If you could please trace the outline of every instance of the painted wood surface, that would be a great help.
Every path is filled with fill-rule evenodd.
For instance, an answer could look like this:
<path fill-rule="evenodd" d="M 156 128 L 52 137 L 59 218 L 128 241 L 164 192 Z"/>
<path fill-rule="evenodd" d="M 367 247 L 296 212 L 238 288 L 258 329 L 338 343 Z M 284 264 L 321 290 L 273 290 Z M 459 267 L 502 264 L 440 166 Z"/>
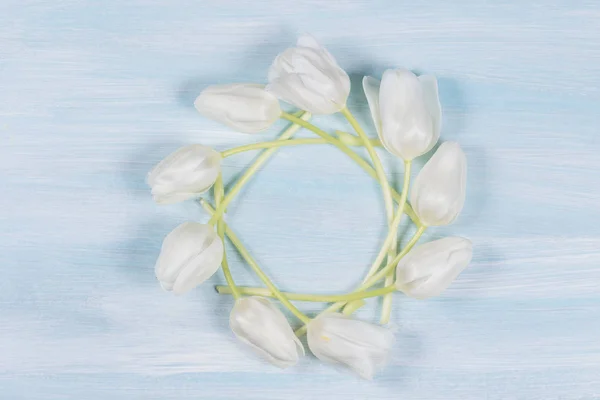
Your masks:
<path fill-rule="evenodd" d="M 600 399 L 600 42 L 600 3 L 593 1 L 366 1 L 196 1 L 174 0 L 95 1 L 1 0 L 0 7 L 0 396 L 1 400 L 40 399 L 323 399 Z M 326 45 L 352 77 L 353 89 L 349 106 L 373 135 L 373 128 L 359 83 L 364 74 L 380 75 L 384 69 L 400 66 L 438 75 L 444 114 L 442 140 L 458 140 L 469 158 L 468 195 L 464 213 L 453 226 L 432 230 L 425 240 L 449 234 L 468 236 L 475 244 L 474 262 L 442 297 L 424 302 L 396 295 L 392 326 L 398 338 L 389 367 L 370 383 L 305 357 L 297 367 L 282 372 L 246 353 L 227 329 L 231 298 L 217 296 L 211 286 L 225 281 L 220 274 L 191 294 L 179 298 L 160 290 L 152 270 L 164 235 L 184 220 L 206 221 L 206 214 L 194 202 L 160 207 L 153 203 L 144 181 L 148 169 L 180 145 L 199 142 L 222 148 L 274 138 L 285 123 L 257 136 L 241 135 L 199 116 L 191 106 L 194 98 L 207 83 L 264 82 L 270 61 L 302 32 L 311 32 Z M 380 189 L 358 168 L 333 148 L 324 146 L 281 150 L 231 207 L 227 218 L 259 261 L 282 288 L 326 293 L 349 290 L 365 271 L 386 231 Z M 225 160 L 225 178 L 233 180 L 254 157 L 249 153 Z M 233 271 L 241 283 L 258 283 L 234 254 Z M 316 123 L 330 129 L 349 129 L 341 116 L 315 118 Z M 390 177 L 397 183 L 402 177 L 401 163 L 383 154 Z M 375 321 L 379 305 L 375 300 L 357 315 Z M 300 304 L 308 312 L 317 312 L 319 305 Z"/>

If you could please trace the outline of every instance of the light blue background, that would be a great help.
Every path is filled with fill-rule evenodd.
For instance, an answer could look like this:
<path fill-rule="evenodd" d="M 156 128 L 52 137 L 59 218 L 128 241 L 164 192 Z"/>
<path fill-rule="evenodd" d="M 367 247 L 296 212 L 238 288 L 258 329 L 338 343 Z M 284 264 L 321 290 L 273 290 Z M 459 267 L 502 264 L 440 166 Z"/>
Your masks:
<path fill-rule="evenodd" d="M 592 1 L 351 1 L 208 1 L 160 0 L 51 1 L 1 0 L 0 5 L 0 392 L 1 400 L 40 399 L 396 399 L 600 399 L 600 115 L 600 3 Z M 443 139 L 461 142 L 469 159 L 468 194 L 464 212 L 454 225 L 429 232 L 428 239 L 449 234 L 469 237 L 476 247 L 473 263 L 441 297 L 422 302 L 396 295 L 392 327 L 398 338 L 389 367 L 370 383 L 305 357 L 298 366 L 282 372 L 243 351 L 227 327 L 231 298 L 216 295 L 211 286 L 224 281 L 220 273 L 189 296 L 177 297 L 160 290 L 152 270 L 164 235 L 184 220 L 206 220 L 206 214 L 194 202 L 162 207 L 154 205 L 144 181 L 148 169 L 182 144 L 201 142 L 221 149 L 274 138 L 285 123 L 257 136 L 241 135 L 198 115 L 192 106 L 194 98 L 207 83 L 264 82 L 270 61 L 302 32 L 310 32 L 326 45 L 352 77 L 353 89 L 349 105 L 372 134 L 373 130 L 359 82 L 364 73 L 379 76 L 385 68 L 404 67 L 438 75 L 444 115 Z M 361 277 L 386 232 L 380 190 L 357 166 L 333 149 L 325 147 L 283 149 L 242 193 L 227 217 L 257 259 L 283 289 L 328 292 L 348 291 Z M 254 157 L 247 153 L 224 161 L 225 177 L 234 178 Z M 231 251 L 235 276 L 243 283 L 258 283 Z M 340 115 L 314 119 L 325 128 L 350 129 Z M 396 183 L 403 176 L 400 163 L 385 156 L 386 166 Z M 361 318 L 376 320 L 377 301 L 359 313 Z M 319 305 L 299 304 L 308 312 L 318 311 Z"/>

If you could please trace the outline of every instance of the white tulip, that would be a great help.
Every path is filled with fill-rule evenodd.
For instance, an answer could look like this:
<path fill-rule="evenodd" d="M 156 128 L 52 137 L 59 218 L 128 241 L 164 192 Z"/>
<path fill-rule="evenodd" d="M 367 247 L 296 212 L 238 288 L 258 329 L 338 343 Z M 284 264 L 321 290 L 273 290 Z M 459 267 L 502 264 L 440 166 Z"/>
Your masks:
<path fill-rule="evenodd" d="M 304 349 L 298 338 L 294 333 L 283 313 L 267 299 L 259 297 L 245 297 L 237 300 L 230 314 L 230 326 L 235 335 L 257 353 L 277 367 L 284 368 L 295 365 L 298 361 L 300 356 L 304 354 Z"/>
<path fill-rule="evenodd" d="M 461 211 L 465 202 L 467 162 L 466 157 L 458 143 L 445 141 L 418 174 L 413 185 L 410 196 L 411 205 L 422 223 L 426 226 L 435 226 L 446 225 L 454 221 Z"/>
<path fill-rule="evenodd" d="M 147 178 L 147 183 L 151 187 L 154 200 L 159 204 L 170 204 L 186 200 L 197 196 L 206 191 L 213 185 L 220 173 L 221 154 L 211 148 L 197 144 L 183 147 L 168 156 L 152 169 Z"/>
<path fill-rule="evenodd" d="M 211 277 L 218 269 L 222 261 L 224 252 L 223 242 L 216 234 L 212 226 L 193 222 L 184 222 L 167 235 L 163 242 L 160 254 L 155 267 L 155 273 L 163 289 L 179 294 L 185 293 Z"/>
<path fill-rule="evenodd" d="M 307 333 L 307 339 L 309 347 L 313 354 L 322 361 L 346 365 L 362 377 L 371 380 L 375 373 L 383 367 L 387 361 L 388 354 L 394 342 L 394 336 L 392 332 L 384 327 L 353 319 L 339 313 L 328 313 L 320 316 L 309 323 Z"/>
<path fill-rule="evenodd" d="M 301 109 L 316 114 L 332 114 L 344 108 L 350 91 L 350 79 L 344 70 L 340 68 L 333 56 L 312 37 L 307 35 L 298 38 L 297 47 L 287 49 L 276 57 L 268 73 L 269 84 L 266 89 L 281 99 Z"/>
<path fill-rule="evenodd" d="M 246 133 L 256 133 L 268 128 L 280 118 L 281 110 L 279 102 L 275 96 L 265 90 L 263 85 L 255 84 L 227 84 L 223 85 L 212 85 L 203 90 L 194 103 L 196 108 L 202 115 L 226 125 L 238 131 Z"/>
<path fill-rule="evenodd" d="M 443 292 L 461 272 L 465 269 L 472 259 L 472 243 L 467 239 L 460 237 L 448 237 L 420 245 L 409 252 L 398 264 L 396 270 L 396 287 L 409 296 L 420 299 L 424 299 L 436 296 Z"/>
<path fill-rule="evenodd" d="M 441 127 L 441 106 L 439 101 L 437 81 L 433 75 L 424 75 L 417 77 L 410 71 L 405 69 L 385 70 L 381 82 L 374 78 L 367 76 L 363 78 L 363 87 L 377 132 L 382 143 L 389 152 L 405 160 L 409 161 L 430 151 L 439 139 Z"/>

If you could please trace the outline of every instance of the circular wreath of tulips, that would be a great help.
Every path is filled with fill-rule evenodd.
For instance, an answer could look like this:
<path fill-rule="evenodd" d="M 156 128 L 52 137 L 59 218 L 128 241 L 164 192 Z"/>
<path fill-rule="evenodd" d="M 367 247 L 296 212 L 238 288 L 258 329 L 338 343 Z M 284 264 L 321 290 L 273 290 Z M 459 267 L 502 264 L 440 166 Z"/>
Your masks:
<path fill-rule="evenodd" d="M 316 357 L 325 362 L 345 365 L 369 380 L 384 364 L 394 341 L 393 332 L 382 326 L 389 321 L 393 292 L 399 291 L 420 300 L 441 294 L 469 263 L 472 257 L 472 243 L 463 237 L 447 237 L 414 247 L 428 227 L 446 225 L 454 221 L 464 206 L 467 162 L 461 147 L 455 142 L 443 142 L 418 174 L 410 190 L 410 205 L 407 201 L 412 160 L 430 151 L 440 138 L 441 112 L 436 77 L 429 75 L 418 76 L 405 69 L 386 70 L 380 81 L 371 77 L 363 78 L 363 86 L 379 139 L 369 139 L 346 105 L 350 90 L 350 79 L 331 54 L 310 36 L 302 36 L 296 46 L 286 50 L 276 57 L 268 73 L 268 84 L 234 84 L 210 86 L 201 93 L 194 104 L 201 114 L 244 133 L 255 133 L 265 130 L 281 117 L 292 124 L 276 140 L 242 146 L 220 152 L 198 144 L 182 147 L 162 161 L 149 173 L 148 180 L 155 201 L 160 204 L 170 204 L 198 197 L 213 188 L 214 206 L 205 199 L 199 200 L 211 217 L 208 223 L 184 222 L 165 237 L 155 269 L 156 276 L 164 289 L 181 295 L 209 279 L 221 267 L 228 285 L 216 287 L 220 294 L 233 296 L 235 300 L 230 316 L 230 327 L 238 338 L 274 365 L 283 368 L 294 366 L 305 352 L 298 336 L 306 334 L 309 348 Z M 240 190 L 279 147 L 326 144 L 335 146 L 354 161 L 381 185 L 388 224 L 388 234 L 362 282 L 353 292 L 339 295 L 317 295 L 281 292 L 259 266 L 223 218 L 226 208 Z M 266 287 L 262 288 L 236 286 L 227 261 L 223 243 L 226 235 Z M 221 174 L 221 159 L 258 148 L 264 150 L 225 195 Z M 391 187 L 375 149 L 380 146 L 404 161 L 403 188 L 398 192 Z M 337 131 L 330 135 L 308 121 L 312 114 L 332 114 L 340 112 L 357 134 Z M 363 299 L 383 296 L 381 326 L 353 319 L 349 316 L 364 304 Z M 416 225 L 416 232 L 403 249 L 397 250 L 397 229 L 405 212 Z M 309 301 L 331 303 L 321 314 L 311 318 L 297 308 L 292 301 Z M 267 298 L 275 298 L 300 321 L 301 326 L 294 332 L 280 308 Z M 312 132 L 318 137 L 294 139 L 293 135 L 302 127 Z M 279 99 L 302 110 L 293 114 L 281 111 Z M 359 156 L 351 147 L 365 147 L 371 162 Z"/>

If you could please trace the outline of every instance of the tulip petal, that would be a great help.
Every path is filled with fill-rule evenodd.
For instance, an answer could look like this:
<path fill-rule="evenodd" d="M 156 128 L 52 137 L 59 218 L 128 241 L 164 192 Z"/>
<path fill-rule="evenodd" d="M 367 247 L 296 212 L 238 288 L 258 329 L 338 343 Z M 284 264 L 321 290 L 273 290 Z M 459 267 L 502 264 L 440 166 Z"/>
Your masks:
<path fill-rule="evenodd" d="M 436 77 L 433 75 L 422 75 L 417 78 L 420 80 L 423 91 L 423 98 L 428 111 L 432 118 L 434 127 L 434 133 L 436 137 L 435 142 L 440 139 L 439 138 L 441 130 L 442 116 L 441 104 L 439 98 L 438 85 Z"/>
<path fill-rule="evenodd" d="M 368 380 L 372 380 L 374 376 L 378 369 L 377 365 L 382 365 L 386 361 L 378 359 L 373 361 L 372 356 L 367 356 L 365 355 L 360 357 L 350 358 L 348 361 L 348 367 L 354 371 L 362 378 Z"/>
<path fill-rule="evenodd" d="M 373 121 L 380 140 L 384 143 L 384 139 L 382 138 L 381 131 L 380 104 L 379 106 L 380 81 L 374 78 L 369 76 L 365 76 L 362 81 L 363 87 L 364 92 L 367 99 Z"/>
<path fill-rule="evenodd" d="M 302 34 L 297 40 L 297 46 L 300 47 L 305 47 L 312 48 L 316 50 L 322 50 L 323 46 L 317 41 L 315 37 L 309 34 Z"/>
<path fill-rule="evenodd" d="M 335 59 L 328 50 L 324 47 L 317 41 L 315 37 L 309 34 L 304 34 L 299 37 L 297 41 L 297 47 L 304 47 L 309 48 L 320 51 L 328 60 L 329 64 L 337 64 Z"/>
<path fill-rule="evenodd" d="M 372 118 L 380 141 L 385 149 L 392 154 L 399 157 L 402 157 L 402 152 L 397 150 L 392 143 L 388 143 L 387 136 L 383 135 L 381 119 L 380 96 L 381 81 L 369 76 L 365 76 L 363 79 L 363 88 L 371 113 Z"/>
<path fill-rule="evenodd" d="M 170 204 L 196 197 L 211 188 L 221 171 L 221 154 L 209 147 L 196 144 L 183 147 L 170 154 L 153 168 L 148 175 L 147 182 L 152 189 L 153 198 L 159 204 Z"/>
<path fill-rule="evenodd" d="M 216 234 L 213 227 L 208 225 L 194 222 L 186 222 L 177 227 L 165 237 L 155 268 L 155 274 L 164 289 L 179 294 L 188 291 L 210 277 L 218 268 L 223 258 L 223 244 L 221 240 Z"/>
<path fill-rule="evenodd" d="M 300 355 L 304 355 L 304 350 L 301 343 L 294 333 L 281 310 L 266 299 L 258 297 L 248 297 L 237 300 L 230 316 L 230 327 L 238 339 L 247 345 L 256 353 L 274 365 L 280 368 L 286 368 L 297 363 Z"/>
<path fill-rule="evenodd" d="M 450 285 L 469 264 L 472 258 L 472 246 L 471 242 L 463 238 L 459 238 L 467 243 L 465 248 L 450 251 L 447 257 L 446 262 L 447 267 L 432 274 L 427 279 L 416 285 L 411 291 L 411 296 L 420 299 L 428 298 L 440 295 L 446 289 L 450 286 Z"/>
<path fill-rule="evenodd" d="M 201 193 L 176 192 L 174 193 L 163 193 L 159 190 L 153 189 L 152 192 L 153 199 L 157 204 L 162 205 L 174 204 L 191 199 L 195 197 L 199 197 Z"/>
<path fill-rule="evenodd" d="M 346 365 L 365 379 L 371 379 L 375 372 L 383 366 L 387 360 L 387 356 L 394 341 L 394 334 L 386 328 L 380 326 L 353 319 L 339 313 L 328 313 L 317 318 L 309 323 L 307 337 L 309 346 L 314 355 L 323 361 L 333 363 Z"/>
<path fill-rule="evenodd" d="M 466 183 L 467 163 L 466 156 L 457 142 L 444 142 L 417 175 L 410 193 L 410 201 L 416 214 L 425 226 L 437 226 L 449 224 L 455 220 L 463 208 L 466 194 Z"/>
<path fill-rule="evenodd" d="M 314 114 L 330 114 L 340 111 L 345 105 L 350 89 L 350 81 L 348 76 L 339 66 L 334 57 L 311 36 L 306 35 L 298 39 L 297 47 L 287 49 L 277 56 L 271 66 L 268 73 L 269 84 L 267 90 L 284 101 Z"/>
<path fill-rule="evenodd" d="M 213 242 L 203 251 L 195 257 L 187 262 L 178 275 L 173 286 L 173 292 L 177 295 L 185 293 L 209 279 L 219 268 L 223 259 L 224 251 L 223 243 L 219 237 L 215 235 Z"/>
<path fill-rule="evenodd" d="M 204 116 L 224 124 L 235 130 L 246 133 L 256 133 L 267 129 L 280 117 L 281 111 L 277 98 L 272 94 L 266 91 L 264 85 L 247 83 L 235 83 L 237 84 L 211 85 L 204 89 L 196 99 L 194 103 L 195 108 Z"/>
<path fill-rule="evenodd" d="M 405 69 L 385 70 L 382 78 L 379 97 L 382 140 L 389 151 L 407 161 L 411 160 L 423 154 L 431 149 L 437 141 L 438 136 L 434 134 L 434 129 L 432 117 L 429 113 L 425 103 L 422 85 L 418 78 L 410 71 Z"/>
<path fill-rule="evenodd" d="M 165 237 L 156 266 L 156 274 L 158 279 L 162 281 L 170 281 L 174 282 L 181 269 L 182 265 L 187 265 L 189 261 L 208 248 L 215 239 L 216 235 L 213 228 L 208 225 L 192 222 L 184 222 L 178 226 Z"/>
<path fill-rule="evenodd" d="M 257 297 L 257 299 L 265 304 L 270 308 L 276 319 L 279 326 L 289 326 L 289 324 L 283 313 L 273 303 L 266 299 L 261 297 Z M 297 351 L 303 356 L 305 355 L 305 351 L 303 346 L 301 342 L 298 337 L 294 334 L 292 338 L 296 346 Z"/>
<path fill-rule="evenodd" d="M 396 270 L 396 287 L 408 296 L 420 299 L 425 299 L 441 294 L 469 264 L 472 258 L 472 243 L 468 239 L 460 237 L 447 237 L 417 246 L 406 255 L 398 264 Z"/>

